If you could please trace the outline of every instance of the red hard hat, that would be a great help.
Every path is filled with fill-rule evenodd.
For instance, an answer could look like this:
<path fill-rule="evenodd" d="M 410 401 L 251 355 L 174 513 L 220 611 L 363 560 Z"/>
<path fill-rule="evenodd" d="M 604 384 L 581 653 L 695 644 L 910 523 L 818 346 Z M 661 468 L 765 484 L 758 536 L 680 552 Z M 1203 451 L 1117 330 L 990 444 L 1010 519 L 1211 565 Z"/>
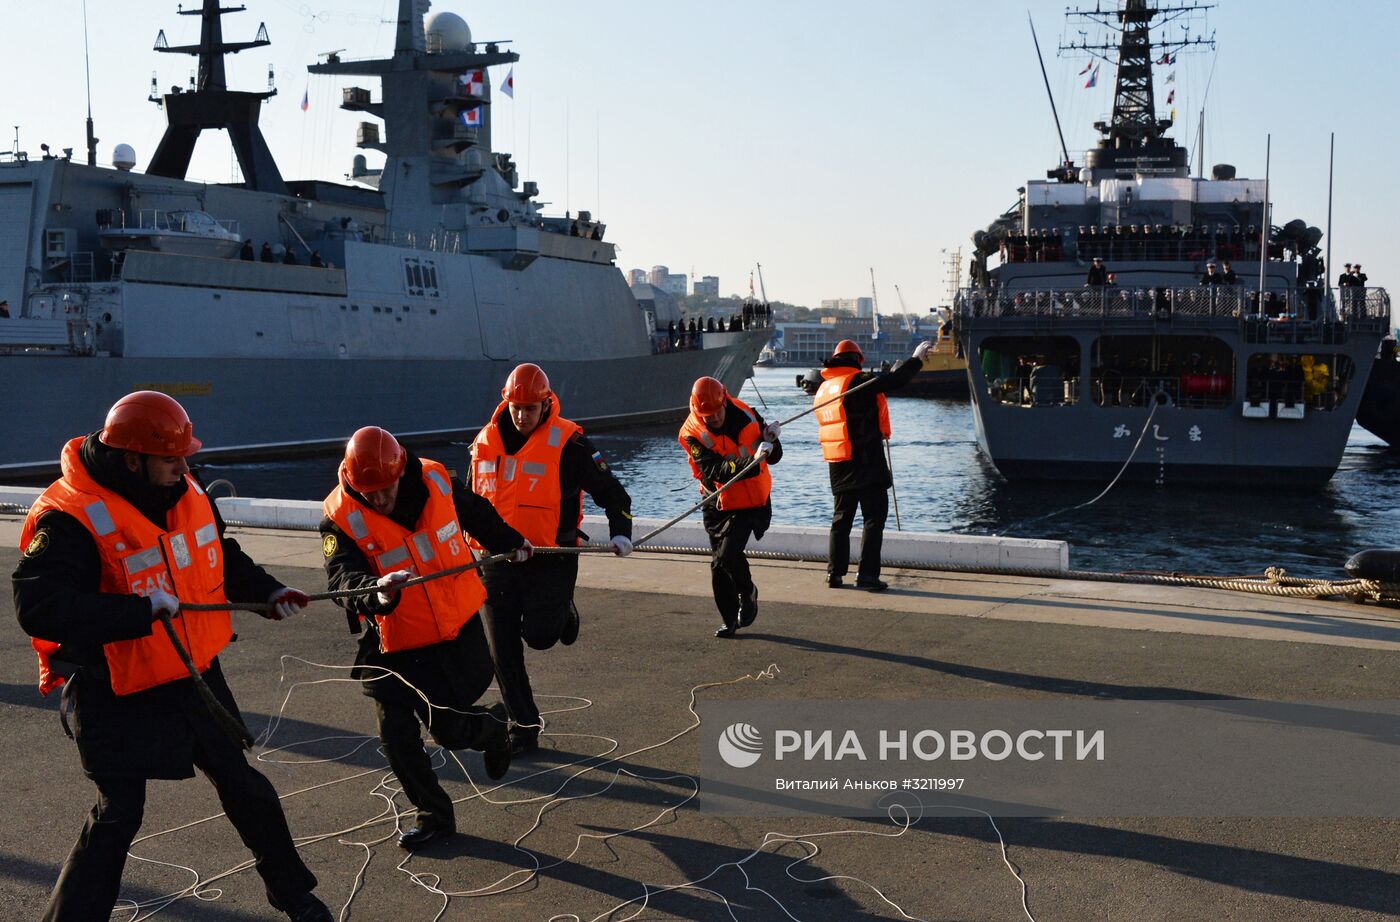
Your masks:
<path fill-rule="evenodd" d="M 702 377 L 696 380 L 692 388 L 690 399 L 690 406 L 692 411 L 701 416 L 707 416 L 718 412 L 726 404 L 727 392 L 723 384 L 713 377 Z"/>
<path fill-rule="evenodd" d="M 109 411 L 99 437 L 100 442 L 109 447 L 163 457 L 188 457 L 200 450 L 202 443 L 194 437 L 192 424 L 185 410 L 174 398 L 158 391 L 139 391 L 127 395 L 116 402 Z"/>
<path fill-rule="evenodd" d="M 854 340 L 846 339 L 839 342 L 835 348 L 833 355 L 854 354 L 858 357 L 863 360 L 863 352 Z"/>
<path fill-rule="evenodd" d="M 355 432 L 346 445 L 343 468 L 346 483 L 362 495 L 386 489 L 396 483 L 403 473 L 408 455 L 392 434 L 378 427 L 364 427 Z"/>
<path fill-rule="evenodd" d="M 550 396 L 550 385 L 547 375 L 539 366 L 531 363 L 524 363 L 516 367 L 508 377 L 502 390 L 502 398 L 512 404 L 532 404 L 544 401 Z"/>

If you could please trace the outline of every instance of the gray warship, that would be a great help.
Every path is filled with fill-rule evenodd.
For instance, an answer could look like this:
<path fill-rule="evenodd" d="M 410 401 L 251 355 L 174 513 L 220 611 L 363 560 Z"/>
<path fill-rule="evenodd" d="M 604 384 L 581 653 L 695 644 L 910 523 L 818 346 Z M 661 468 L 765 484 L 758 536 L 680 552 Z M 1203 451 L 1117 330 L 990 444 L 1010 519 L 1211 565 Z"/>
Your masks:
<path fill-rule="evenodd" d="M 87 164 L 67 156 L 32 159 L 17 151 L 0 160 L 0 293 L 11 315 L 0 319 L 1 470 L 15 477 L 51 473 L 64 439 L 96 427 L 115 398 L 134 389 L 156 389 L 178 397 L 189 410 L 209 457 L 252 457 L 331 449 L 361 425 L 376 423 L 413 442 L 464 439 L 487 421 L 506 375 L 518 361 L 543 365 L 567 415 L 592 429 L 683 417 L 693 379 L 711 374 L 737 392 L 770 333 L 761 329 L 703 334 L 681 351 L 668 341 L 666 308 L 634 298 L 615 263 L 604 225 L 587 212 L 547 217 L 509 154 L 493 150 L 489 68 L 520 59 L 501 42 L 475 43 L 464 20 L 419 0 L 399 0 L 394 54 L 383 60 L 343 60 L 333 53 L 309 71 L 378 80 L 381 90 L 344 88 L 342 108 L 364 114 L 355 143 L 387 155 L 381 170 L 356 155 L 349 183 L 284 180 L 258 127 L 259 108 L 272 93 L 229 90 L 223 56 L 268 44 L 263 27 L 252 41 L 224 41 L 221 17 L 243 9 L 207 0 L 180 14 L 202 17 L 199 44 L 171 47 L 160 32 L 155 50 L 198 57 L 198 79 L 151 98 L 165 110 L 169 126 L 144 172 L 124 144 L 113 149 L 113 168 L 98 166 L 90 118 Z M 226 129 L 241 169 L 241 184 L 208 184 L 185 179 L 197 138 L 206 129 Z"/>
<path fill-rule="evenodd" d="M 1271 224 L 1267 180 L 1240 179 L 1228 164 L 1189 176 L 1188 151 L 1165 135 L 1172 121 L 1156 116 L 1152 64 L 1172 62 L 1178 50 L 1214 41 L 1163 29 L 1164 42 L 1153 42 L 1153 20 L 1203 8 L 1123 0 L 1115 10 L 1070 11 L 1121 33 L 1117 42 L 1061 46 L 1101 57 L 1117 67 L 1112 121 L 1095 124 L 1102 137 L 1077 166 L 1065 150 L 1062 164 L 1018 190 L 1018 203 L 973 237 L 972 286 L 959 292 L 954 311 L 955 338 L 967 357 L 977 442 L 991 463 L 1008 480 L 1078 479 L 1106 482 L 1118 475 L 1138 481 L 1248 484 L 1321 483 L 1335 474 L 1390 317 L 1389 297 L 1382 288 L 1328 288 L 1320 230 L 1300 220 Z"/>

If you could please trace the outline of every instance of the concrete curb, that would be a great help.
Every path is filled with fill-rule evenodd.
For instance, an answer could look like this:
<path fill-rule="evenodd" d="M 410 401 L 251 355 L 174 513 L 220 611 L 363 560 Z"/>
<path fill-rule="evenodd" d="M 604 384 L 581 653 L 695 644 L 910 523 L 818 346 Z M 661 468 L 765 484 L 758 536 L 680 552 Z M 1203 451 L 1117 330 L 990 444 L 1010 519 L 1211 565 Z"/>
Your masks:
<path fill-rule="evenodd" d="M 933 567 L 977 567 L 1052 570 L 1063 573 L 1069 569 L 1069 544 L 1062 541 L 886 531 L 882 557 L 887 561 L 901 561 Z M 320 502 L 219 496 L 216 501 L 225 520 L 245 527 L 302 530 L 315 530 L 322 517 Z M 750 546 L 758 550 L 824 558 L 827 552 L 828 530 L 822 527 L 774 524 L 761 541 Z M 657 545 L 709 550 L 710 541 L 699 521 L 685 520 L 657 538 Z M 29 505 L 42 493 L 42 488 L 0 487 L 0 504 Z M 585 516 L 583 530 L 595 541 L 607 540 L 607 522 L 603 516 Z M 635 518 L 634 536 L 643 535 L 667 521 L 663 518 Z M 858 559 L 859 529 L 852 534 L 852 559 Z"/>

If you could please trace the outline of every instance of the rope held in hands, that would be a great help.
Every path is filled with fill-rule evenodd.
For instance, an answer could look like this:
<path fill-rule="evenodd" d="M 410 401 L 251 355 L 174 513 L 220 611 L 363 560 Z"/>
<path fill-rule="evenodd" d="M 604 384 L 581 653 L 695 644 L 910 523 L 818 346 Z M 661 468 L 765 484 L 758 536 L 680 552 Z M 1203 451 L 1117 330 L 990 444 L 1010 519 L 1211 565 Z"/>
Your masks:
<path fill-rule="evenodd" d="M 159 616 L 172 645 L 186 667 L 202 700 L 214 718 L 233 740 L 246 749 L 252 749 L 253 738 L 243 723 L 227 711 L 214 695 L 175 630 L 170 615 L 162 610 Z M 435 580 L 468 572 L 490 563 L 504 561 L 512 557 L 515 551 L 487 555 L 458 566 L 411 578 L 390 587 L 381 587 L 377 585 L 307 594 L 309 601 L 337 600 L 367 595 L 389 589 L 395 592 Z M 706 492 L 700 502 L 633 542 L 634 548 L 648 542 L 713 501 L 741 479 L 766 456 L 761 452 L 753 457 L 727 481 L 715 490 Z M 265 614 L 273 608 L 270 603 L 182 603 L 179 607 L 181 611 L 246 611 Z M 838 401 L 878 380 L 874 377 L 780 422 L 779 426 L 784 426 L 827 405 Z M 577 547 L 543 547 L 535 549 L 535 553 L 547 554 L 581 553 L 611 551 L 608 545 L 590 545 Z"/>

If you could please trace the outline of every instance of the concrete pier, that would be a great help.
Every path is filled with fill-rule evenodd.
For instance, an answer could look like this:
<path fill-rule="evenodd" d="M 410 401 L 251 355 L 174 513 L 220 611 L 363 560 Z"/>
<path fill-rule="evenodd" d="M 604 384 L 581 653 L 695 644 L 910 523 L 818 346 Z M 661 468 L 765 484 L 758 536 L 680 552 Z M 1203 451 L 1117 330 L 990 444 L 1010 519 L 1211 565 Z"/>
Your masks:
<path fill-rule="evenodd" d="M 458 837 L 410 858 L 393 844 L 392 777 L 375 745 L 371 704 L 345 676 L 355 646 L 338 609 L 324 602 L 287 624 L 235 614 L 239 640 L 221 660 L 250 727 L 263 738 L 254 756 L 277 788 L 326 902 L 346 919 L 432 920 L 448 901 L 442 919 L 625 918 L 647 892 L 704 878 L 699 887 L 654 894 L 639 918 L 720 919 L 740 919 L 900 918 L 872 887 L 917 919 L 1022 920 L 1021 892 L 986 818 L 926 818 L 902 835 L 888 821 L 713 817 L 683 803 L 700 769 L 695 732 L 664 742 L 692 725 L 691 688 L 755 675 L 776 664 L 772 677 L 705 689 L 699 697 L 790 699 L 1173 699 L 1218 696 L 1280 700 L 1392 699 L 1400 688 L 1400 613 L 1390 609 L 1222 592 L 917 570 L 887 570 L 890 593 L 826 589 L 820 563 L 756 561 L 760 618 L 736 640 L 718 641 L 705 557 L 638 553 L 627 559 L 584 555 L 578 597 L 583 630 L 576 646 L 526 654 L 548 726 L 539 757 L 514 765 L 503 786 L 490 791 L 476 753 L 460 754 L 472 783 L 450 758 L 439 772 L 458 803 Z M 1009 857 L 1027 883 L 1029 910 L 1037 920 L 1134 919 L 1383 919 L 1400 914 L 1400 820 L 1264 818 L 998 819 Z M 3 769 L 7 825 L 0 851 L 0 917 L 35 919 L 95 796 L 49 700 L 36 694 L 34 659 L 5 592 L 0 621 L 0 732 L 11 755 Z M 246 854 L 204 780 L 151 783 L 143 833 L 126 868 L 125 894 L 151 901 L 203 880 L 241 866 Z M 229 533 L 284 581 L 312 591 L 324 588 L 319 540 L 309 532 L 234 528 Z M 209 901 L 181 898 L 157 919 L 272 920 L 256 874 L 242 868 L 205 887 Z M 772 845 L 745 861 L 769 832 L 814 836 L 840 830 L 858 834 L 814 838 L 822 853 L 793 868 L 804 848 Z M 15 566 L 20 518 L 0 516 L 0 566 Z"/>

